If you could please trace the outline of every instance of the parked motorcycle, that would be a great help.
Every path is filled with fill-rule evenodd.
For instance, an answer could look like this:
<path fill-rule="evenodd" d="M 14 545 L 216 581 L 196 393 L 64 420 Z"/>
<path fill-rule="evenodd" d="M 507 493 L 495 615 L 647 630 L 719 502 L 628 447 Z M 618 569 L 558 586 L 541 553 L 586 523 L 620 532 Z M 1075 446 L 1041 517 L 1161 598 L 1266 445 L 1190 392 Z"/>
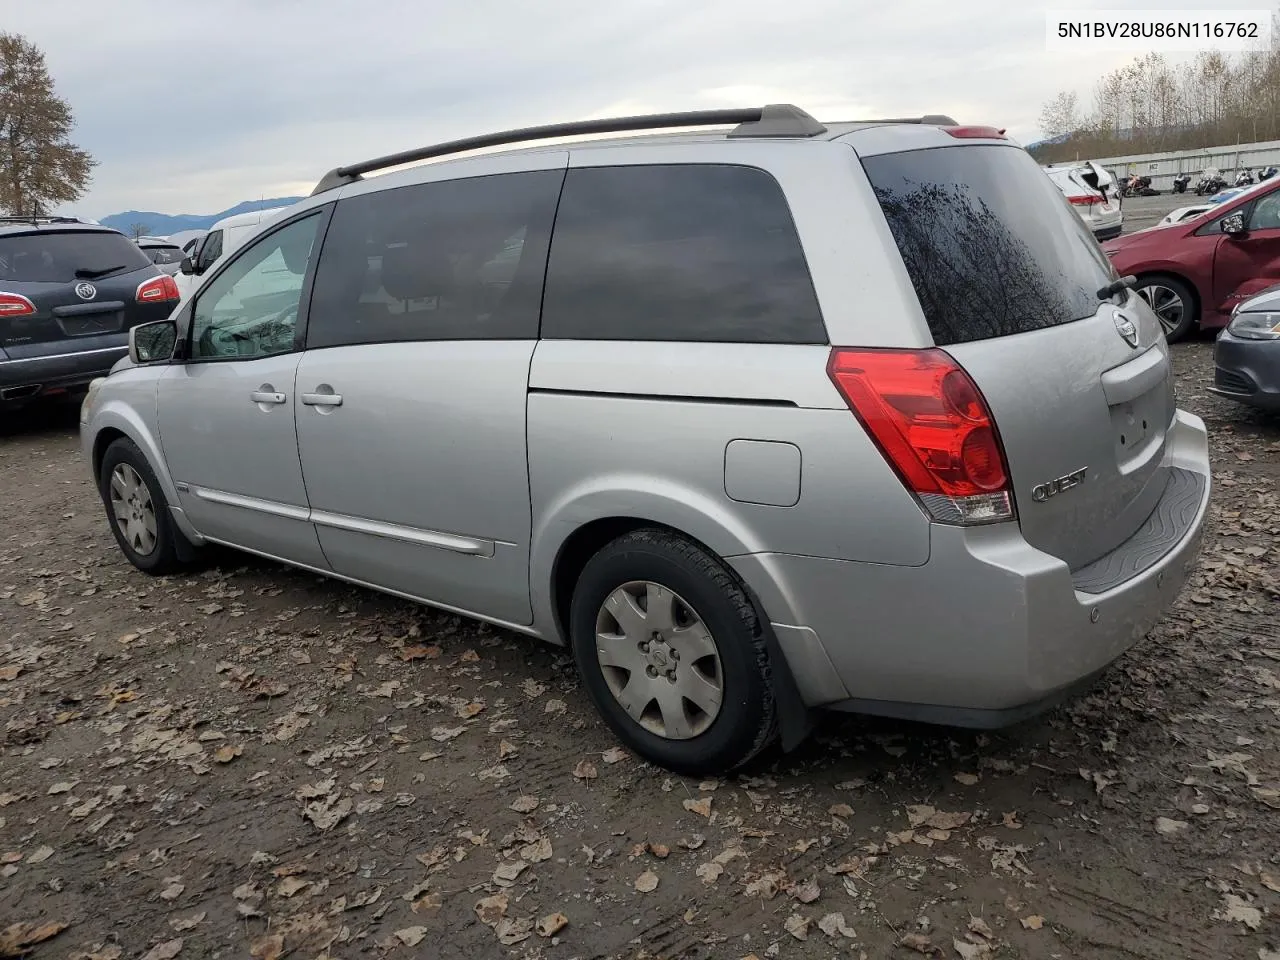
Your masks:
<path fill-rule="evenodd" d="M 1173 192 L 1180 194 L 1185 193 L 1191 180 L 1190 174 L 1182 174 L 1173 179 Z"/>
<path fill-rule="evenodd" d="M 1195 191 L 1197 195 L 1211 195 L 1227 187 L 1227 183 L 1216 166 L 1203 171 L 1201 177 L 1197 183 Z"/>
<path fill-rule="evenodd" d="M 1133 175 L 1125 182 L 1123 190 L 1123 196 L 1127 197 L 1142 196 L 1154 196 L 1159 195 L 1159 191 L 1151 187 L 1151 177 Z"/>
<path fill-rule="evenodd" d="M 1252 172 L 1249 168 L 1243 168 L 1238 172 L 1233 186 L 1241 187 L 1253 185 L 1255 182 Z"/>
<path fill-rule="evenodd" d="M 1267 166 L 1260 171 L 1258 178 L 1260 182 L 1267 180 L 1275 176 L 1279 172 L 1275 166 Z"/>

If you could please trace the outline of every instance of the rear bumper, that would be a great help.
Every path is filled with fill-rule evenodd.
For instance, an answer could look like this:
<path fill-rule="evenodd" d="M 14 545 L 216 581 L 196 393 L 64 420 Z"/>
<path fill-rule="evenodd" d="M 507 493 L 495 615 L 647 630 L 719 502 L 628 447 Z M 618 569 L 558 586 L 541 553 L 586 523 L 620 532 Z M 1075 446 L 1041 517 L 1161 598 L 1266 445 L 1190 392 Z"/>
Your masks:
<path fill-rule="evenodd" d="M 1112 239 L 1121 235 L 1123 228 L 1123 222 L 1117 222 L 1113 224 L 1101 227 L 1095 227 L 1093 231 L 1095 238 L 1100 242 Z"/>
<path fill-rule="evenodd" d="M 95 377 L 104 376 L 121 357 L 127 354 L 127 334 L 110 337 L 112 342 L 104 343 L 102 337 L 94 338 L 95 344 L 92 348 L 72 350 L 54 354 L 16 357 L 0 356 L 0 404 L 17 404 L 49 393 L 82 389 Z"/>
<path fill-rule="evenodd" d="M 1107 579 L 1092 565 L 1074 576 L 1065 563 L 1026 544 L 1015 522 L 967 529 L 933 524 L 930 560 L 912 568 L 774 554 L 740 556 L 730 561 L 762 601 L 807 704 L 973 727 L 1004 725 L 1051 706 L 1091 679 L 1152 629 L 1176 598 L 1199 553 L 1210 488 L 1206 431 L 1200 419 L 1179 411 L 1166 462 L 1194 478 L 1192 494 L 1173 483 L 1147 526 L 1105 560 L 1127 573 Z M 1174 534 L 1158 532 L 1173 523 Z"/>
<path fill-rule="evenodd" d="M 1208 389 L 1215 394 L 1261 409 L 1274 412 L 1280 411 L 1280 341 L 1249 340 L 1235 337 L 1225 330 L 1217 339 L 1214 352 L 1215 370 L 1214 384 Z"/>

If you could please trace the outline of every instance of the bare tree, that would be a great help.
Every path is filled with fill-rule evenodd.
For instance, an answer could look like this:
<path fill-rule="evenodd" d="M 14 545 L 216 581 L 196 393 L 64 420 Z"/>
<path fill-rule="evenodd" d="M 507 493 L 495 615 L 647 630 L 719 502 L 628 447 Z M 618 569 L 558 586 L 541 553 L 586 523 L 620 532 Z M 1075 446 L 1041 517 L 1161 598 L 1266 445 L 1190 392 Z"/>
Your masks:
<path fill-rule="evenodd" d="M 74 121 L 68 103 L 56 94 L 42 51 L 19 34 L 0 33 L 0 207 L 16 215 L 37 214 L 47 207 L 76 200 L 89 182 L 94 159 L 68 139 Z"/>
<path fill-rule="evenodd" d="M 150 225 L 145 223 L 132 223 L 129 228 L 130 235 L 135 241 L 144 236 L 149 235 L 150 231 Z"/>
<path fill-rule="evenodd" d="M 1040 116 L 1040 125 L 1047 137 L 1073 133 L 1080 128 L 1080 115 L 1078 97 L 1074 91 L 1064 91 L 1058 93 L 1043 106 Z"/>

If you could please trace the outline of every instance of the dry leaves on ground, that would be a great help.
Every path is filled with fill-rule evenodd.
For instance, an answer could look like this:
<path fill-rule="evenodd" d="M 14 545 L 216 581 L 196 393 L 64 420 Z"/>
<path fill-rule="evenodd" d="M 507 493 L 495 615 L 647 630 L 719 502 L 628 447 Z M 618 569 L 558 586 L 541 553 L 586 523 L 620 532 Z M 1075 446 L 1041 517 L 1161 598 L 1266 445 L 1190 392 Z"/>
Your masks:
<path fill-rule="evenodd" d="M 262 937 L 254 941 L 250 947 L 250 956 L 256 960 L 278 960 L 283 956 L 285 945 L 284 936 L 277 934 Z"/>
<path fill-rule="evenodd" d="M 651 871 L 645 871 L 639 876 L 635 882 L 635 888 L 638 892 L 645 893 L 650 893 L 657 889 L 659 883 L 659 879 L 657 875 Z"/>
<path fill-rule="evenodd" d="M 556 935 L 569 924 L 568 918 L 562 913 L 554 913 L 544 917 L 538 921 L 535 928 L 538 935 L 544 938 L 549 938 Z"/>
<path fill-rule="evenodd" d="M 54 922 L 42 923 L 15 923 L 0 931 L 0 958 L 21 957 L 26 955 L 32 947 L 51 939 L 67 928 L 67 924 Z"/>
<path fill-rule="evenodd" d="M 810 926 L 810 919 L 798 914 L 793 914 L 784 922 L 784 928 L 794 939 L 802 941 L 807 940 Z"/>
<path fill-rule="evenodd" d="M 595 764 L 587 760 L 581 760 L 575 767 L 573 771 L 573 775 L 576 779 L 583 780 L 592 780 L 598 778 L 598 770 Z"/>
<path fill-rule="evenodd" d="M 146 953 L 140 960 L 173 960 L 181 951 L 184 943 L 183 939 L 178 938 L 158 944 Z"/>
<path fill-rule="evenodd" d="M 711 814 L 712 802 L 712 797 L 704 797 L 696 800 L 692 799 L 687 799 L 683 800 L 683 808 L 688 811 L 696 814 L 705 818 L 709 818 Z"/>

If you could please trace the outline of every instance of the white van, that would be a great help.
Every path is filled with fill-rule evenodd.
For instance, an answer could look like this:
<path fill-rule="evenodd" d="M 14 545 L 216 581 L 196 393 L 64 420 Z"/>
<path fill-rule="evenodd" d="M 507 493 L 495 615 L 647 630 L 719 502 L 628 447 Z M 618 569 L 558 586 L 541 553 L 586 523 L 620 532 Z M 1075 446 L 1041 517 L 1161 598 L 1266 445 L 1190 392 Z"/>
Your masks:
<path fill-rule="evenodd" d="M 267 223 L 272 221 L 289 207 L 275 207 L 226 217 L 213 225 L 190 257 L 191 269 L 189 273 L 184 270 L 176 276 L 181 298 L 185 300 L 196 285 L 199 277 L 205 273 L 226 254 L 235 249 Z"/>

